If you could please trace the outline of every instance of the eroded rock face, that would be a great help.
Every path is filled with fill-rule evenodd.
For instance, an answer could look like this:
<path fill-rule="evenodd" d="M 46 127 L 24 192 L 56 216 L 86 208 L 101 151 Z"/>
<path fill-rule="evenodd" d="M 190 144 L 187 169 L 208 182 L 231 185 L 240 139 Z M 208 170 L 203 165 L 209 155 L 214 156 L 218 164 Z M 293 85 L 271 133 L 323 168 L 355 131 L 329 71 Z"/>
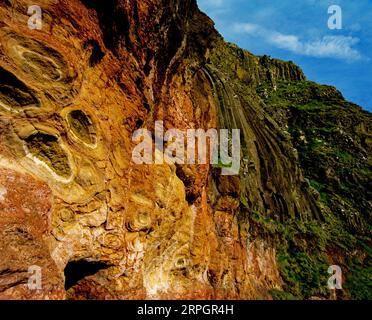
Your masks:
<path fill-rule="evenodd" d="M 1 215 L 0 230 L 1 234 L 0 241 L 1 258 L 0 271 L 0 299 L 61 299 L 65 298 L 64 280 L 50 254 L 49 246 L 51 226 L 51 221 L 52 191 L 46 184 L 26 173 L 4 168 L 0 172 L 0 209 Z M 34 267 L 43 269 L 43 287 L 30 290 L 29 279 L 34 273 Z"/>
<path fill-rule="evenodd" d="M 43 234 L 35 237 L 44 244 L 45 255 L 39 265 L 44 271 L 46 262 L 55 263 L 53 276 L 62 279 L 67 265 L 66 277 L 74 278 L 76 283 L 66 280 L 69 298 L 128 298 L 213 297 L 215 292 L 208 278 L 209 238 L 218 239 L 213 229 L 206 236 L 199 235 L 213 224 L 213 212 L 207 204 L 206 185 L 209 167 L 184 169 L 166 166 L 138 166 L 131 163 L 132 132 L 142 126 L 152 128 L 155 119 L 165 119 L 166 126 L 179 128 L 216 126 L 215 111 L 205 115 L 211 109 L 212 99 L 201 95 L 196 102 L 190 92 L 194 86 L 204 86 L 189 67 L 191 61 L 196 69 L 205 50 L 197 54 L 188 49 L 187 34 L 189 21 L 197 14 L 195 2 L 125 1 L 113 1 L 102 7 L 99 1 L 42 1 L 44 28 L 39 31 L 28 30 L 27 2 L 13 1 L 1 4 L 2 81 L 1 90 L 1 166 L 20 175 L 27 174 L 49 187 L 49 198 L 39 199 L 41 204 L 48 203 L 48 225 Z M 177 175 L 177 171 L 185 171 L 193 179 L 188 191 L 194 194 L 194 205 L 186 202 L 186 187 Z M 17 276 L 18 262 L 4 257 L 10 266 L 5 280 Z M 94 274 L 86 273 L 76 278 L 80 268 L 90 268 L 78 261 L 85 261 L 97 267 Z M 10 197 L 5 204 L 10 210 L 23 201 Z M 28 218 L 20 215 L 18 223 L 26 227 Z M 41 243 L 29 244 L 29 255 Z M 25 193 L 25 201 L 34 197 L 31 193 Z M 36 214 L 38 208 L 30 208 L 30 215 Z M 222 273 L 217 265 L 213 274 Z M 51 275 L 44 273 L 42 279 L 49 279 Z M 5 210 L 0 219 L 6 221 Z M 4 246 L 10 242 L 4 237 Z M 212 24 L 206 19 L 209 29 Z"/>
<path fill-rule="evenodd" d="M 261 83 L 267 81 L 274 87 L 282 79 L 289 81 L 306 81 L 302 71 L 294 65 L 230 49 L 213 28 L 213 23 L 199 11 L 194 0 L 99 1 L 95 0 L 44 0 L 38 2 L 43 10 L 43 30 L 30 30 L 27 25 L 27 1 L 15 0 L 0 3 L 0 233 L 0 298 L 83 299 L 152 299 L 271 298 L 270 290 L 283 288 L 284 284 L 277 261 L 276 237 L 260 231 L 261 226 L 247 218 L 247 214 L 260 213 L 283 223 L 289 218 L 303 220 L 322 219 L 323 209 L 305 178 L 290 139 L 278 124 L 266 113 L 255 89 Z M 222 177 L 219 169 L 206 166 L 135 165 L 132 161 L 132 133 L 141 127 L 153 130 L 155 120 L 163 120 L 166 128 L 190 129 L 241 128 L 244 141 L 243 154 L 244 159 L 240 176 Z M 42 272 L 42 288 L 32 292 L 27 285 L 28 267 L 38 265 Z M 249 86 L 252 90 L 248 94 L 239 83 Z M 236 77 L 237 84 L 229 81 L 231 76 Z"/>

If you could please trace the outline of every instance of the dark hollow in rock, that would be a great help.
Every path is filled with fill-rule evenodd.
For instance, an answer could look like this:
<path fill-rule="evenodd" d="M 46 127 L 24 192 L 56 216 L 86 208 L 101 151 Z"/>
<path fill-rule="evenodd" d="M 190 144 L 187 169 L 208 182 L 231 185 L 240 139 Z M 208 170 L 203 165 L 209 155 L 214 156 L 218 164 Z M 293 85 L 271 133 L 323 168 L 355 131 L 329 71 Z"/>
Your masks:
<path fill-rule="evenodd" d="M 195 188 L 193 188 L 195 183 L 195 177 L 191 175 L 186 173 L 185 169 L 181 166 L 177 166 L 176 171 L 176 173 L 179 179 L 184 183 L 186 190 L 186 199 L 187 201 L 190 205 L 194 203 L 200 196 Z"/>
<path fill-rule="evenodd" d="M 21 81 L 14 75 L 5 69 L 0 67 L 0 103 L 1 103 L 12 108 L 20 108 L 34 105 L 38 105 L 38 101 L 25 84 Z"/>
<path fill-rule="evenodd" d="M 67 116 L 67 120 L 74 134 L 81 140 L 86 143 L 90 144 L 94 144 L 96 141 L 96 137 L 95 128 L 89 116 L 84 113 L 83 111 L 79 110 L 72 110 Z"/>
<path fill-rule="evenodd" d="M 109 0 L 104 2 L 97 0 L 82 0 L 82 2 L 88 9 L 92 9 L 96 11 L 103 34 L 103 40 L 106 47 L 116 53 L 119 45 L 123 42 L 128 46 L 130 45 L 129 32 L 130 27 L 127 15 L 123 8 L 120 7 L 117 0 Z"/>
<path fill-rule="evenodd" d="M 108 268 L 109 266 L 102 262 L 90 262 L 83 260 L 77 261 L 72 261 L 68 263 L 64 270 L 65 278 L 65 289 L 68 290 L 75 286 L 77 283 L 87 277 L 94 275 L 100 271 Z"/>
<path fill-rule="evenodd" d="M 89 65 L 90 67 L 94 67 L 96 65 L 101 62 L 101 61 L 105 55 L 101 48 L 99 44 L 96 40 L 88 40 L 84 45 L 85 49 L 89 48 L 90 47 L 92 51 L 91 55 L 89 59 Z"/>
<path fill-rule="evenodd" d="M 28 149 L 31 153 L 49 166 L 54 172 L 63 177 L 69 177 L 71 174 L 71 168 L 70 168 L 67 155 L 61 147 L 58 141 L 58 138 L 52 135 L 47 134 L 40 132 L 32 135 L 25 139 L 26 144 Z"/>

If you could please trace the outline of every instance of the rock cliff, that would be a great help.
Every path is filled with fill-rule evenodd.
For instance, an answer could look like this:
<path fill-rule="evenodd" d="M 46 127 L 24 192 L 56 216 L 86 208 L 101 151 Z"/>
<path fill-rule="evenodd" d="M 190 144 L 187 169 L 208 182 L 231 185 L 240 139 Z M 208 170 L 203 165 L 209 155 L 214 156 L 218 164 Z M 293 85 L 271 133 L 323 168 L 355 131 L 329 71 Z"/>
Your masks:
<path fill-rule="evenodd" d="M 213 22 L 198 9 L 195 0 L 39 0 L 38 4 L 42 9 L 42 30 L 29 30 L 28 0 L 4 0 L 0 5 L 0 299 L 251 299 L 368 298 L 371 293 L 370 225 L 371 221 L 371 115 L 343 98 L 335 88 L 316 84 L 307 80 L 301 69 L 291 62 L 256 56 L 224 41 L 214 28 Z M 239 176 L 223 176 L 219 165 L 137 165 L 132 162 L 133 132 L 141 128 L 154 129 L 155 120 L 162 120 L 166 129 L 240 129 L 242 137 L 241 168 Z M 341 265 L 346 279 L 343 291 L 330 292 L 327 287 L 329 265 Z M 29 286 L 30 267 L 39 267 L 43 283 L 36 289 Z"/>

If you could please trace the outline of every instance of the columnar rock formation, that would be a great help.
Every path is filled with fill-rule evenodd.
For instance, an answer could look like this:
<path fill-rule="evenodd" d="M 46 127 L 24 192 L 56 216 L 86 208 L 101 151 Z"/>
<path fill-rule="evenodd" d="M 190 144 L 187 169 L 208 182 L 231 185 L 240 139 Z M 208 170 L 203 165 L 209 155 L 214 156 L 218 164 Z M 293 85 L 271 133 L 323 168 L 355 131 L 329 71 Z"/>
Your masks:
<path fill-rule="evenodd" d="M 341 239 L 319 239 L 319 232 L 332 224 L 358 241 L 369 237 L 365 230 L 370 222 L 370 181 L 371 116 L 345 101 L 334 88 L 311 85 L 297 66 L 267 57 L 258 57 L 225 42 L 215 30 L 212 21 L 199 11 L 194 0 L 108 0 L 38 0 L 43 12 L 42 30 L 29 30 L 27 23 L 28 0 L 5 0 L 0 5 L 0 298 L 53 299 L 208 299 L 213 298 L 268 299 L 289 294 L 299 297 L 328 296 L 323 265 L 347 264 L 350 247 L 338 245 Z M 331 187 L 326 190 L 328 200 L 339 199 L 339 203 L 326 202 L 311 182 L 306 162 L 299 152 L 304 141 L 307 122 L 298 125 L 296 116 L 303 109 L 303 116 L 311 117 L 306 108 L 288 108 L 309 103 L 295 100 L 301 93 L 278 96 L 288 104 L 277 106 L 272 102 L 283 86 L 303 86 L 309 101 L 332 102 L 343 110 L 338 129 L 355 142 L 353 149 L 360 171 L 348 177 L 365 192 L 360 198 L 365 202 L 341 199 L 342 194 Z M 166 128 L 190 129 L 241 128 L 243 143 L 240 176 L 225 177 L 220 174 L 220 168 L 207 165 L 135 165 L 131 159 L 133 147 L 132 133 L 139 128 L 154 129 L 155 120 L 163 120 Z M 297 264 L 301 274 L 301 262 L 292 252 L 303 252 L 317 281 L 300 285 L 296 281 L 305 277 L 309 267 L 302 264 L 304 275 L 294 279 L 291 264 Z M 28 285 L 30 266 L 40 266 L 43 286 L 35 290 Z M 355 247 L 354 257 L 362 264 L 366 262 L 365 250 Z M 328 172 L 340 185 L 343 181 L 342 173 Z M 344 218 L 332 211 L 336 208 L 344 211 Z M 333 186 L 326 178 L 320 177 L 326 186 Z M 288 289 L 288 285 L 299 286 L 297 291 Z M 350 296 L 351 288 L 342 295 Z"/>

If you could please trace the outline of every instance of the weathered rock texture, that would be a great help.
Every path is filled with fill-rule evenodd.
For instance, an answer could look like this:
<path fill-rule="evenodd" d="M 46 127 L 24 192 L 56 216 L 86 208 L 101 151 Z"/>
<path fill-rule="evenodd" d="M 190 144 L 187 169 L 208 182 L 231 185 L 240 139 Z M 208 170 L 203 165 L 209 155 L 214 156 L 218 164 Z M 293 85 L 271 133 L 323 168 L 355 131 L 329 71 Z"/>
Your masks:
<path fill-rule="evenodd" d="M 370 260 L 368 251 L 371 204 L 371 115 L 343 99 L 337 90 L 308 82 L 300 69 L 295 65 L 266 57 L 258 57 L 225 42 L 214 29 L 212 21 L 199 11 L 194 0 L 38 0 L 43 12 L 43 30 L 30 30 L 27 25 L 29 1 L 5 0 L 0 5 L 0 298 L 39 299 L 252 299 L 329 297 L 327 267 L 333 264 L 342 265 L 349 280 L 340 297 L 364 298 L 370 294 Z M 223 177 L 218 167 L 202 166 L 134 165 L 131 160 L 133 132 L 139 128 L 153 129 L 155 120 L 163 120 L 166 128 L 241 128 L 243 142 L 241 171 L 239 176 Z M 40 266 L 42 271 L 42 288 L 34 291 L 28 287 L 29 266 Z"/>

